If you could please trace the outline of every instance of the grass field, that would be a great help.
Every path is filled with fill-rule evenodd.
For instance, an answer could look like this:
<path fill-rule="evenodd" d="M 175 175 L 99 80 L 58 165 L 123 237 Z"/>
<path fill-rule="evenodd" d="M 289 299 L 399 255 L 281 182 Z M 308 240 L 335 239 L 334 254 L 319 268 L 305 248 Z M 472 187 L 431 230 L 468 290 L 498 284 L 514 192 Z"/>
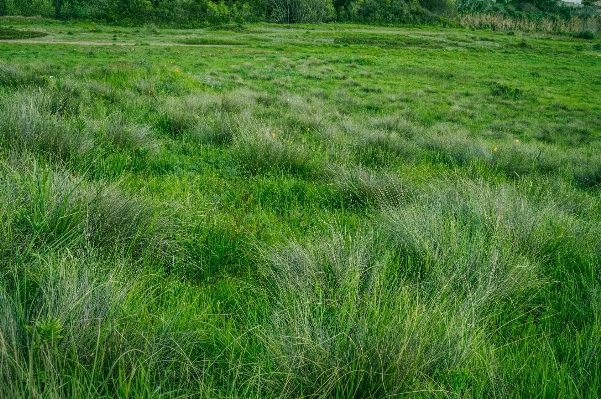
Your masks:
<path fill-rule="evenodd" d="M 353 25 L 255 25 L 186 30 L 123 27 L 0 18 L 0 34 L 26 41 L 0 42 L 0 398 L 254 398 L 449 398 L 594 398 L 601 395 L 601 39 L 462 29 L 373 27 Z"/>

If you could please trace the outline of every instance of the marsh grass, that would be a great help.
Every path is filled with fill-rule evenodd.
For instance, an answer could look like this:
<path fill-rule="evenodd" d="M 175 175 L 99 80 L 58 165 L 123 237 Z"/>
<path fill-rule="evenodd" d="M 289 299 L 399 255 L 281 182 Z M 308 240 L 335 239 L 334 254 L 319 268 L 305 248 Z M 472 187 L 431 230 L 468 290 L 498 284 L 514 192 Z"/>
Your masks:
<path fill-rule="evenodd" d="M 207 33 L 172 29 L 109 27 L 44 22 L 44 28 L 57 37 L 102 39 L 111 34 L 162 45 L 127 47 L 13 43 L 0 46 L 0 146 L 0 397 L 33 398 L 113 397 L 366 398 L 397 397 L 597 397 L 601 386 L 599 280 L 600 248 L 598 99 L 595 95 L 596 46 L 564 34 L 528 34 L 514 22 L 512 35 L 494 32 L 339 25 L 250 27 L 243 32 L 212 31 L 211 38 L 248 42 L 240 46 L 169 46 L 186 35 Z M 10 19 L 24 28 L 44 21 Z"/>
<path fill-rule="evenodd" d="M 39 86 L 45 86 L 48 82 L 48 78 L 39 73 L 39 71 L 34 70 L 30 70 L 2 62 L 0 65 L 0 85 L 6 87 L 10 87 L 14 88 L 32 86 L 36 87 Z"/>
<path fill-rule="evenodd" d="M 398 267 L 412 267 L 411 258 L 406 258 L 399 264 L 385 237 L 365 231 L 360 237 L 345 237 L 337 235 L 304 245 L 293 243 L 268 253 L 267 282 L 276 309 L 265 332 L 268 352 L 277 363 L 280 373 L 276 375 L 274 390 L 289 396 L 328 397 L 361 397 L 374 398 L 411 391 L 417 386 L 433 395 L 439 390 L 453 392 L 452 381 L 441 381 L 440 376 L 459 372 L 470 383 L 488 376 L 477 364 L 478 356 L 487 352 L 484 330 L 476 324 L 478 316 L 470 312 L 470 306 L 481 301 L 484 293 L 461 299 L 453 294 L 447 281 L 431 278 L 418 283 L 398 273 Z"/>
<path fill-rule="evenodd" d="M 94 140 L 87 128 L 84 121 L 78 118 L 64 118 L 61 114 L 73 111 L 79 106 L 69 98 L 69 94 L 59 95 L 48 94 L 41 92 L 34 92 L 25 94 L 18 94 L 9 100 L 5 98 L 1 114 L 0 131 L 2 135 L 2 139 L 8 146 L 20 151 L 42 152 L 66 162 L 85 157 L 92 147 Z"/>
<path fill-rule="evenodd" d="M 74 250 L 91 247 L 109 251 L 113 248 L 117 247 L 134 257 L 139 257 L 145 252 L 152 250 L 157 261 L 164 257 L 168 248 L 167 229 L 152 207 L 137 198 L 124 195 L 117 187 L 101 185 L 92 186 L 62 170 L 53 170 L 27 158 L 15 166 L 3 165 L 5 176 L 2 188 L 2 194 L 5 205 L 2 210 L 6 236 L 5 249 L 15 256 L 25 256 L 42 251 L 52 251 L 58 248 L 70 248 Z"/>
<path fill-rule="evenodd" d="M 380 172 L 374 172 L 361 168 L 357 168 L 350 170 L 338 168 L 338 170 L 332 171 L 329 180 L 333 181 L 334 193 L 330 200 L 342 207 L 347 207 L 356 209 L 397 205 L 406 202 L 411 195 L 411 191 L 406 183 L 396 176 L 392 174 Z"/>
<path fill-rule="evenodd" d="M 118 394 L 133 397 L 146 397 L 159 394 L 179 395 L 183 384 L 197 387 L 199 393 L 204 391 L 202 360 L 194 359 L 194 353 L 200 350 L 198 333 L 178 334 L 175 327 L 186 323 L 185 318 L 166 320 L 155 325 L 155 334 L 148 335 L 150 321 L 143 316 L 144 307 L 134 306 L 137 295 L 147 296 L 154 288 L 134 283 L 126 264 L 113 262 L 109 266 L 89 256 L 75 256 L 68 254 L 41 258 L 30 264 L 26 271 L 4 273 L 1 292 L 3 322 L 0 337 L 1 393 L 14 397 L 69 397 L 98 396 Z M 66 369 L 72 370 L 68 375 L 56 371 Z M 156 280 L 154 289 L 160 288 L 160 283 Z"/>
<path fill-rule="evenodd" d="M 588 29 L 598 29 L 601 23 L 599 16 L 585 18 L 573 17 L 569 19 L 554 19 L 544 18 L 540 19 L 518 18 L 507 17 L 499 14 L 460 14 L 459 19 L 460 23 L 464 26 L 482 29 L 489 29 L 497 31 L 510 31 L 560 33 L 578 33 Z"/>
<path fill-rule="evenodd" d="M 239 136 L 233 145 L 232 152 L 234 161 L 240 164 L 244 169 L 253 174 L 258 174 L 268 172 L 280 172 L 307 177 L 320 175 L 320 164 L 324 160 L 312 156 L 309 149 L 294 142 L 279 138 L 275 130 L 261 126 L 257 126 L 258 131 L 252 131 L 248 134 Z"/>
<path fill-rule="evenodd" d="M 109 116 L 101 130 L 102 138 L 115 147 L 126 150 L 135 151 L 140 151 L 153 147 L 153 142 L 150 138 L 150 127 L 135 124 L 128 120 L 126 116 L 121 113 L 117 113 Z"/>

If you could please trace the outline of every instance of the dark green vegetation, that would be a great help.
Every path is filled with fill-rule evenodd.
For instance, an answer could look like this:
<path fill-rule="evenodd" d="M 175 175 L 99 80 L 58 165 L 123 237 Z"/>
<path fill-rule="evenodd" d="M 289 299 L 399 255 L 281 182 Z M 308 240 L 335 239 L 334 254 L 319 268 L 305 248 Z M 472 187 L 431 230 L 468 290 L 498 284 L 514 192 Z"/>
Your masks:
<path fill-rule="evenodd" d="M 371 28 L 362 26 L 303 25 L 287 29 L 266 25 L 190 31 L 116 28 L 91 24 L 47 25 L 38 44 L 0 42 L 0 398 L 162 397 L 319 398 L 446 397 L 598 397 L 601 393 L 601 153 L 600 40 L 459 30 Z M 187 40 L 214 44 L 236 42 L 236 46 L 181 46 Z M 104 42 L 112 45 L 60 44 L 48 42 Z"/>
<path fill-rule="evenodd" d="M 47 35 L 46 33 L 37 31 L 20 30 L 11 28 L 6 28 L 2 27 L 0 30 L 0 40 L 11 40 L 26 39 L 42 37 Z"/>
<path fill-rule="evenodd" d="M 163 26 L 200 27 L 208 25 L 262 21 L 267 22 L 286 23 L 355 22 L 385 24 L 409 23 L 452 24 L 458 14 L 491 14 L 520 19 L 531 19 L 550 18 L 554 20 L 566 20 L 575 15 L 586 17 L 599 15 L 599 9 L 590 0 L 585 7 L 572 8 L 565 6 L 562 0 L 351 0 L 0 0 L 0 16 L 7 15 L 36 16 L 66 20 L 90 20 L 139 26 L 151 23 Z"/>

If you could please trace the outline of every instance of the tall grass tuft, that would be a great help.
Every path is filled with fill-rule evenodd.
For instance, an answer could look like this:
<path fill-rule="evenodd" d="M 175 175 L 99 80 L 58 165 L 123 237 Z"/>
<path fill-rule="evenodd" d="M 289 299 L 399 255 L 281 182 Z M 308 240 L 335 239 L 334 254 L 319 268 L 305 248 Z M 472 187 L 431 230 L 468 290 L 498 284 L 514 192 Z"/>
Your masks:
<path fill-rule="evenodd" d="M 335 201 L 339 201 L 339 205 L 351 208 L 360 208 L 372 206 L 385 206 L 398 205 L 406 202 L 411 195 L 411 191 L 407 185 L 397 177 L 391 173 L 379 172 L 375 172 L 361 167 L 357 167 L 350 170 L 339 168 L 331 173 L 335 195 L 331 199 Z"/>
<path fill-rule="evenodd" d="M 477 365 L 476 354 L 483 355 L 484 334 L 481 328 L 472 325 L 473 319 L 468 307 L 461 306 L 442 284 L 418 284 L 400 276 L 398 269 L 405 267 L 386 244 L 385 237 L 365 232 L 359 236 L 347 237 L 338 234 L 304 245 L 293 243 L 267 253 L 267 285 L 275 310 L 264 332 L 267 351 L 277 370 L 269 382 L 275 392 L 281 392 L 283 397 L 313 397 L 378 398 L 398 395 L 416 390 L 426 393 L 452 392 L 453 387 L 444 381 L 445 375 L 462 370 L 472 370 L 466 378 L 485 379 L 486 375 Z"/>
<path fill-rule="evenodd" d="M 144 277 L 127 270 L 131 267 L 125 260 L 112 258 L 108 264 L 95 255 L 57 251 L 51 255 L 38 257 L 26 263 L 4 268 L 0 283 L 0 396 L 15 398 L 130 397 L 180 396 L 185 392 L 206 392 L 203 374 L 207 364 L 203 359 L 204 344 L 203 331 L 191 329 L 190 307 L 186 308 L 186 316 L 180 316 L 183 311 L 163 315 L 157 319 L 150 316 L 153 302 L 160 299 L 161 288 L 169 290 L 169 285 L 160 283 L 160 278 Z"/>
<path fill-rule="evenodd" d="M 110 115 L 105 122 L 102 131 L 102 135 L 105 140 L 112 145 L 121 149 L 133 151 L 138 151 L 152 147 L 153 143 L 150 138 L 149 127 L 131 123 L 123 113 L 116 113 Z"/>
<path fill-rule="evenodd" d="M 36 153 L 44 153 L 67 162 L 83 157 L 90 151 L 94 141 L 92 136 L 84 122 L 80 119 L 64 118 L 59 115 L 63 106 L 68 107 L 64 109 L 65 113 L 69 107 L 61 101 L 43 92 L 23 92 L 11 98 L 5 98 L 0 111 L 0 137 L 9 147 L 19 151 L 30 151 Z"/>
<path fill-rule="evenodd" d="M 47 85 L 49 81 L 48 77 L 43 76 L 37 70 L 26 70 L 22 67 L 18 67 L 12 64 L 0 63 L 0 86 L 13 88 L 32 87 L 42 87 Z"/>
<path fill-rule="evenodd" d="M 136 258 L 151 250 L 159 263 L 169 247 L 167 236 L 167 225 L 157 214 L 156 210 L 147 203 L 137 198 L 125 195 L 118 187 L 107 185 L 91 185 L 73 177 L 65 171 L 56 170 L 40 165 L 35 161 L 27 160 L 16 166 L 1 165 L 5 177 L 0 183 L 0 196 L 3 204 L 0 209 L 3 225 L 4 241 L 1 249 L 10 255 L 25 258 L 31 254 L 67 248 L 75 250 L 91 247 L 101 249 L 108 252 L 116 251 Z"/>
<path fill-rule="evenodd" d="M 307 147 L 279 137 L 280 133 L 260 125 L 254 125 L 249 129 L 254 129 L 239 135 L 234 142 L 232 150 L 234 160 L 240 164 L 244 169 L 254 174 L 269 172 L 289 173 L 301 176 L 317 176 L 322 171 L 320 166 L 322 159 L 314 156 Z"/>

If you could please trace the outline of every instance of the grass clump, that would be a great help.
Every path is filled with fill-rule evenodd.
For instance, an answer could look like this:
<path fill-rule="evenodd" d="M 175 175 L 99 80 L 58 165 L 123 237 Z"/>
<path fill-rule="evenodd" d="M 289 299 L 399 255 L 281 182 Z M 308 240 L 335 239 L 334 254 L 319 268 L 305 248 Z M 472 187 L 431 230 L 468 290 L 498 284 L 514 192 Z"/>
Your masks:
<path fill-rule="evenodd" d="M 357 397 L 372 398 L 401 394 L 419 387 L 425 392 L 433 393 L 439 389 L 453 388 L 442 385 L 440 377 L 453 370 L 476 370 L 473 358 L 484 338 L 483 331 L 477 328 L 467 329 L 468 321 L 450 301 L 444 300 L 444 286 L 415 286 L 411 281 L 400 278 L 396 270 L 399 266 L 382 237 L 365 232 L 361 237 L 345 237 L 337 235 L 305 245 L 293 243 L 269 254 L 269 267 L 266 271 L 269 290 L 276 307 L 265 333 L 268 352 L 280 372 L 272 382 L 275 391 L 283 393 L 285 397 Z M 471 374 L 467 378 L 482 378 L 483 375 Z"/>
<path fill-rule="evenodd" d="M 65 118 L 60 113 L 72 110 L 70 106 L 79 107 L 69 100 L 68 94 L 49 95 L 42 92 L 14 96 L 9 102 L 5 98 L 0 124 L 0 137 L 7 146 L 17 151 L 25 151 L 40 152 L 67 162 L 85 157 L 92 147 L 94 139 L 81 119 L 73 118 Z"/>
<path fill-rule="evenodd" d="M 524 94 L 522 90 L 510 84 L 504 83 L 494 82 L 490 84 L 491 90 L 491 94 L 494 96 L 502 96 L 507 97 L 513 99 L 517 99 L 521 98 Z"/>
<path fill-rule="evenodd" d="M 6 164 L 2 165 L 6 177 L 2 183 L 2 195 L 5 205 L 2 209 L 3 221 L 6 235 L 5 248 L 13 256 L 19 253 L 23 256 L 43 249 L 68 248 L 75 250 L 90 247 L 110 251 L 114 248 L 118 248 L 133 256 L 141 256 L 144 252 L 152 249 L 159 260 L 167 246 L 165 228 L 153 208 L 136 198 L 125 196 L 118 188 L 110 186 L 91 186 L 63 171 L 56 171 L 25 159 L 13 167 Z"/>
<path fill-rule="evenodd" d="M 265 133 L 251 131 L 247 134 L 240 135 L 235 141 L 232 149 L 233 159 L 244 169 L 253 174 L 257 174 L 269 172 L 279 172 L 308 177 L 318 175 L 320 168 L 321 159 L 316 159 L 311 156 L 307 148 L 291 141 L 286 141 L 279 138 L 275 130 L 268 129 Z M 260 126 L 259 129 L 265 129 Z"/>
<path fill-rule="evenodd" d="M 399 178 L 394 175 L 389 173 L 375 172 L 362 168 L 357 168 L 352 170 L 340 169 L 332 174 L 331 179 L 334 183 L 334 196 L 329 198 L 336 203 L 338 201 L 340 206 L 354 208 L 369 208 L 370 206 L 383 207 L 402 204 L 410 197 L 410 191 L 407 186 Z"/>
<path fill-rule="evenodd" d="M 19 67 L 12 64 L 0 63 L 0 86 L 15 88 L 26 87 L 30 86 L 37 87 L 42 87 L 47 85 L 49 81 L 49 78 L 44 76 L 37 71 L 33 70 L 25 70 L 25 68 Z"/>
<path fill-rule="evenodd" d="M 126 116 L 120 113 L 116 113 L 108 117 L 102 130 L 102 136 L 105 141 L 118 148 L 133 151 L 140 151 L 147 149 L 153 145 L 150 135 L 150 127 L 133 124 L 127 120 Z"/>

